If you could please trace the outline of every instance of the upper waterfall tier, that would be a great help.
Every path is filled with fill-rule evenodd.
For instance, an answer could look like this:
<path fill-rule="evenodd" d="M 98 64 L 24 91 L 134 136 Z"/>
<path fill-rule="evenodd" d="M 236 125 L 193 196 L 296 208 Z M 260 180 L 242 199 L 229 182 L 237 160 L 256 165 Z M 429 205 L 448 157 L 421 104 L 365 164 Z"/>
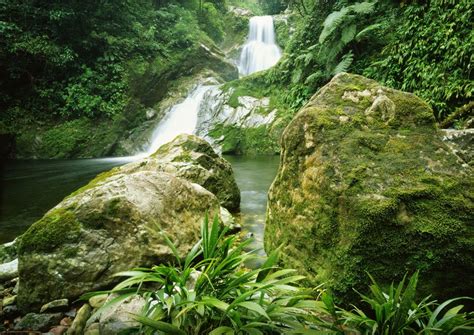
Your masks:
<path fill-rule="evenodd" d="M 239 65 L 239 71 L 241 75 L 247 75 L 270 68 L 276 64 L 281 57 L 281 51 L 275 41 L 275 36 L 273 20 L 272 16 L 257 16 L 250 19 L 250 27 L 248 39 L 242 50 Z"/>

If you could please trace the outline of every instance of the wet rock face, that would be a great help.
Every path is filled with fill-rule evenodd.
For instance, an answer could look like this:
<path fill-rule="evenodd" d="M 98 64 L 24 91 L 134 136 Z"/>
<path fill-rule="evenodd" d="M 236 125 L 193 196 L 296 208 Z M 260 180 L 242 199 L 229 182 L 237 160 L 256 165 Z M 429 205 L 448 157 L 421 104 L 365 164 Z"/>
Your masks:
<path fill-rule="evenodd" d="M 357 75 L 340 74 L 318 92 L 296 116 L 286 129 L 282 141 L 282 158 L 279 172 L 270 190 L 265 237 L 265 248 L 268 252 L 282 245 L 281 258 L 285 266 L 297 268 L 314 283 L 326 282 L 342 299 L 350 300 L 354 289 L 364 290 L 368 281 L 365 270 L 381 282 L 387 283 L 401 278 L 406 272 L 421 271 L 422 285 L 420 294 L 434 294 L 438 299 L 457 295 L 471 295 L 474 282 L 474 249 L 472 215 L 474 208 L 472 197 L 473 181 L 472 168 L 462 162 L 442 140 L 443 134 L 435 128 L 431 109 L 425 102 L 413 95 L 384 87 L 376 82 Z"/>
<path fill-rule="evenodd" d="M 196 130 L 196 134 L 210 142 L 217 150 L 225 154 L 275 154 L 279 149 L 277 144 L 279 135 L 273 128 L 277 118 L 277 110 L 272 107 L 270 103 L 270 99 L 266 97 L 258 98 L 243 95 L 241 96 L 234 95 L 234 87 L 225 92 L 219 88 L 215 88 L 207 92 L 202 103 L 198 117 L 198 125 Z"/>
<path fill-rule="evenodd" d="M 113 274 L 139 266 L 148 266 L 171 260 L 173 256 L 163 237 L 162 231 L 175 243 L 180 254 L 184 256 L 199 239 L 200 225 L 206 213 L 211 217 L 220 216 L 220 203 L 227 204 L 232 207 L 238 206 L 240 198 L 235 198 L 238 193 L 230 166 L 212 151 L 209 144 L 195 137 L 184 136 L 163 147 L 152 157 L 114 169 L 98 176 L 88 184 L 65 199 L 31 227 L 21 238 L 19 245 L 19 269 L 20 283 L 18 304 L 22 310 L 36 309 L 43 303 L 62 298 L 75 298 L 84 293 L 102 288 L 114 282 Z M 218 197 L 203 188 L 213 180 L 226 190 L 227 185 L 231 185 L 233 197 L 217 191 Z"/>

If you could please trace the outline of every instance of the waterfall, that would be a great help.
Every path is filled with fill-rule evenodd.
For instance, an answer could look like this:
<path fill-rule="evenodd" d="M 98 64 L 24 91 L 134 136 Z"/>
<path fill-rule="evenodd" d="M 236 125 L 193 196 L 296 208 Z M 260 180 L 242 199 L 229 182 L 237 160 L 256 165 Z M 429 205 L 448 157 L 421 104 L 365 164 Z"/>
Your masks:
<path fill-rule="evenodd" d="M 212 85 L 198 85 L 188 96 L 184 101 L 172 107 L 154 130 L 152 137 L 151 143 L 145 155 L 147 156 L 152 154 L 162 145 L 173 140 L 177 136 L 183 133 L 190 134 L 194 134 L 197 125 L 198 115 L 201 103 L 206 92 L 216 86 Z"/>
<path fill-rule="evenodd" d="M 258 71 L 267 69 L 275 65 L 281 57 L 281 51 L 275 41 L 275 35 L 273 22 L 273 18 L 270 16 L 258 16 L 250 18 L 250 29 L 248 39 L 244 46 L 240 58 L 239 69 L 240 75 L 248 75 Z"/>
<path fill-rule="evenodd" d="M 197 129 L 199 120 L 199 128 L 205 128 L 201 123 L 205 122 L 206 115 L 199 115 L 201 107 L 208 111 L 210 102 L 206 102 L 205 106 L 201 106 L 207 92 L 209 92 L 211 101 L 215 98 L 215 94 L 209 91 L 215 89 L 217 85 L 211 85 L 207 81 L 207 85 L 201 84 L 194 89 L 184 101 L 172 107 L 167 113 L 154 130 L 151 139 L 151 143 L 146 152 L 139 154 L 134 157 L 142 157 L 152 155 L 162 145 L 173 140 L 178 135 L 184 133 L 191 134 L 200 133 L 202 129 Z M 247 75 L 252 73 L 270 68 L 277 63 L 281 56 L 281 51 L 275 41 L 275 34 L 272 16 L 257 16 L 250 19 L 248 40 L 244 46 L 241 54 L 239 66 L 239 71 L 241 75 Z M 218 104 L 216 100 L 212 102 Z"/>

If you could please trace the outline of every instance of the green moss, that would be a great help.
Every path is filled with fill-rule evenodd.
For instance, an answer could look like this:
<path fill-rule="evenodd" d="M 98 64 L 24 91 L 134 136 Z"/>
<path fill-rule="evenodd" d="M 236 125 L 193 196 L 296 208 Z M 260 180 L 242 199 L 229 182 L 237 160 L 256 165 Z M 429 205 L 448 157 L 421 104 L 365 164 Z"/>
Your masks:
<path fill-rule="evenodd" d="M 73 258 L 78 254 L 79 248 L 77 247 L 67 247 L 63 252 L 64 258 Z"/>
<path fill-rule="evenodd" d="M 193 160 L 190 154 L 188 153 L 182 153 L 182 154 L 178 156 L 173 159 L 174 162 L 192 162 Z"/>
<path fill-rule="evenodd" d="M 208 134 L 213 138 L 219 141 L 223 154 L 242 154 L 241 141 L 242 143 L 242 134 L 241 129 L 233 126 L 225 126 L 222 124 L 217 124 Z"/>
<path fill-rule="evenodd" d="M 158 157 L 161 155 L 167 155 L 173 148 L 177 148 L 181 153 L 183 159 L 188 159 L 190 152 L 202 153 L 214 158 L 218 157 L 209 143 L 198 137 L 193 135 L 188 135 L 182 134 L 172 141 L 165 144 L 160 147 L 151 157 Z M 175 160 L 179 160 L 179 155 Z"/>
<path fill-rule="evenodd" d="M 394 216 L 398 208 L 398 203 L 397 199 L 382 197 L 384 196 L 374 196 L 360 199 L 352 205 L 355 211 L 362 217 L 364 217 L 368 220 L 385 220 Z"/>
<path fill-rule="evenodd" d="M 239 107 L 241 105 L 238 98 L 242 96 L 245 96 L 249 94 L 250 93 L 246 90 L 242 88 L 237 88 L 232 90 L 232 93 L 228 100 L 227 104 L 232 107 L 235 108 Z"/>
<path fill-rule="evenodd" d="M 122 132 L 124 127 L 128 126 L 128 121 L 118 118 L 114 121 L 106 120 L 92 120 L 85 118 L 74 120 L 61 123 L 53 122 L 44 124 L 40 127 L 30 125 L 26 126 L 22 126 L 14 131 L 18 132 L 17 139 L 17 157 L 24 158 L 30 157 L 41 158 L 55 158 L 59 159 L 70 158 L 83 158 L 98 157 L 110 155 L 113 150 L 113 145 Z M 136 109 L 134 114 L 140 114 Z"/>
<path fill-rule="evenodd" d="M 0 264 L 6 263 L 11 261 L 15 259 L 17 256 L 17 245 L 18 244 L 14 243 L 13 244 L 8 246 L 2 245 L 0 245 Z"/>
<path fill-rule="evenodd" d="M 261 98 L 269 95 L 269 89 L 268 91 L 269 86 L 266 81 L 265 74 L 267 73 L 263 71 L 231 81 L 227 83 L 222 86 L 222 90 L 225 92 L 229 91 L 231 88 L 238 93 L 234 94 L 237 96 L 251 96 L 257 98 Z"/>
<path fill-rule="evenodd" d="M 385 134 L 375 133 L 365 133 L 361 132 L 357 134 L 356 133 L 357 140 L 359 144 L 368 148 L 371 150 L 376 151 L 381 151 L 385 146 L 389 137 Z"/>
<path fill-rule="evenodd" d="M 81 147 L 85 145 L 90 135 L 88 131 L 90 127 L 87 120 L 83 119 L 84 120 L 76 120 L 64 123 L 45 132 L 42 137 L 43 146 L 42 147 L 47 156 L 54 158 L 65 158 L 74 157 L 77 152 L 81 151 Z"/>
<path fill-rule="evenodd" d="M 271 132 L 266 126 L 262 126 L 254 128 L 242 128 L 220 124 L 217 124 L 209 133 L 209 135 L 216 140 L 221 146 L 223 154 L 235 154 L 239 155 L 244 154 L 250 155 L 265 154 L 274 154 L 279 152 L 278 140 L 277 135 Z"/>
<path fill-rule="evenodd" d="M 76 218 L 75 214 L 66 209 L 58 208 L 49 212 L 41 219 L 33 224 L 20 238 L 19 250 L 19 254 L 23 254 L 27 252 L 48 252 L 54 249 L 58 246 L 69 242 L 73 242 L 79 238 L 81 229 L 81 224 Z"/>
<path fill-rule="evenodd" d="M 325 282 L 345 302 L 356 298 L 353 289 L 364 290 L 368 272 L 385 285 L 402 278 L 405 273 L 421 270 L 422 279 L 430 283 L 423 287 L 420 294 L 434 294 L 436 298 L 447 298 L 445 286 L 457 295 L 470 295 L 469 288 L 447 272 L 457 273 L 457 277 L 472 282 L 473 259 L 469 256 L 474 250 L 474 228 L 471 223 L 474 210 L 473 198 L 470 194 L 474 184 L 474 180 L 449 152 L 441 141 L 425 104 L 412 95 L 393 91 L 387 92 L 387 97 L 395 102 L 395 121 L 387 125 L 382 114 L 373 113 L 369 121 L 365 112 L 371 104 L 361 100 L 360 105 L 338 100 L 349 84 L 352 75 L 342 75 L 338 84 L 332 83 L 300 112 L 285 131 L 282 143 L 284 150 L 282 166 L 273 185 L 269 199 L 267 223 L 265 229 L 265 247 L 268 252 L 282 245 L 282 261 L 285 266 L 298 268 L 312 286 Z M 364 88 L 364 80 L 355 75 L 353 86 L 357 86 L 359 91 L 376 87 L 370 80 Z M 348 117 L 343 123 L 339 117 L 344 115 Z"/>
<path fill-rule="evenodd" d="M 85 192 L 85 191 L 93 188 L 100 184 L 109 178 L 115 175 L 120 170 L 119 166 L 114 168 L 108 171 L 101 173 L 98 175 L 91 181 L 86 185 L 80 188 L 72 193 L 67 197 L 65 198 L 69 198 L 73 197 L 78 194 Z"/>
<path fill-rule="evenodd" d="M 277 42 L 279 46 L 283 49 L 285 49 L 289 42 L 290 38 L 290 27 L 288 23 L 282 20 L 276 20 L 275 23 L 275 30 Z"/>

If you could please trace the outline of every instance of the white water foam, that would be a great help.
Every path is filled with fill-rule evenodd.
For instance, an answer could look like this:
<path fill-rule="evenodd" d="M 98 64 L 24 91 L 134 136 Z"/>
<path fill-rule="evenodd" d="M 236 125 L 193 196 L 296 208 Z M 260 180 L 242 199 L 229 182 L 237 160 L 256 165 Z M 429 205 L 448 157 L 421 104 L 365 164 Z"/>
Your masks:
<path fill-rule="evenodd" d="M 174 106 L 168 111 L 167 115 L 163 118 L 155 129 L 152 136 L 151 144 L 145 153 L 140 154 L 139 156 L 148 156 L 154 153 L 162 145 L 173 140 L 177 136 L 181 134 L 194 134 L 197 126 L 198 115 L 203 98 L 206 92 L 214 87 L 214 85 L 200 85 L 194 89 L 184 101 Z"/>

